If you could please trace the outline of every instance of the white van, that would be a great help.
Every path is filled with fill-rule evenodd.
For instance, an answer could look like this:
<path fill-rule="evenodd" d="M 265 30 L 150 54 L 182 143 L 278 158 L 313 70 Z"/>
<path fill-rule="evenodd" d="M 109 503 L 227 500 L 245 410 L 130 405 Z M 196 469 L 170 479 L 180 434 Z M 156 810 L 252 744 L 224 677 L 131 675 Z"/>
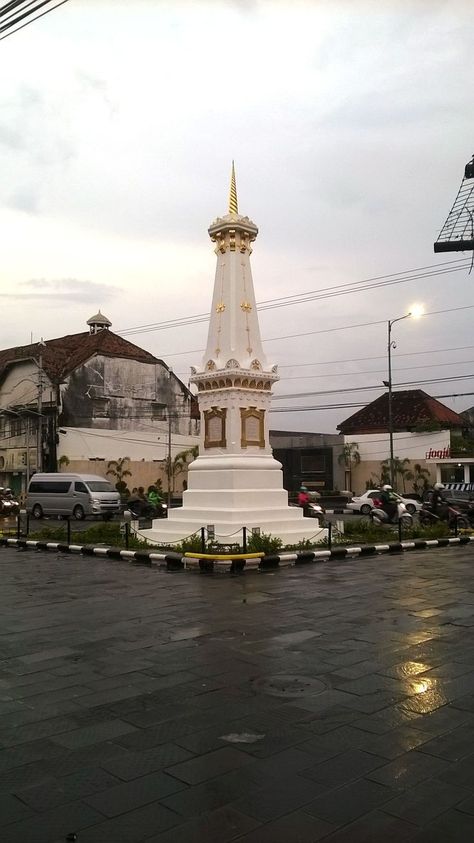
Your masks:
<path fill-rule="evenodd" d="M 31 478 L 28 488 L 26 500 L 26 509 L 29 514 L 38 519 L 44 516 L 56 516 L 73 517 L 78 520 L 83 520 L 87 515 L 100 516 L 107 521 L 120 511 L 120 495 L 108 480 L 96 475 L 69 474 L 63 473 L 37 473 Z"/>

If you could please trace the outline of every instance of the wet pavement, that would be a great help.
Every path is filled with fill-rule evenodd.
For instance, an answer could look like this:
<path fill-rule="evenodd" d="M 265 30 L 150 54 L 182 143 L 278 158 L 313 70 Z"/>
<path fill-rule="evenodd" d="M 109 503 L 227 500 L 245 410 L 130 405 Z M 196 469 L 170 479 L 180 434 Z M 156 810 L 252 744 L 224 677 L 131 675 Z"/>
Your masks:
<path fill-rule="evenodd" d="M 238 577 L 166 572 L 123 562 L 0 548 L 0 717 L 0 840 L 4 843 L 59 843 L 77 834 L 77 843 L 224 843 L 285 843 L 399 841 L 454 843 L 474 840 L 474 588 L 472 584 L 473 549 L 458 547 L 328 563 Z"/>

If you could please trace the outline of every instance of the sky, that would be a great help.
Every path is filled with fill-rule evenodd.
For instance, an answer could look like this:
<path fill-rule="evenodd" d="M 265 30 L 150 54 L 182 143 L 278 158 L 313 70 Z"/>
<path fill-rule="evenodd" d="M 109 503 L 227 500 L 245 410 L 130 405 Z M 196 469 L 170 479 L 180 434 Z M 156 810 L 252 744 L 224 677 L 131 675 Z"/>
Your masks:
<path fill-rule="evenodd" d="M 206 320 L 164 329 L 157 324 L 209 313 L 216 260 L 206 229 L 215 218 L 226 213 L 231 163 L 235 159 L 239 209 L 260 227 L 251 260 L 257 302 L 280 304 L 260 311 L 260 327 L 268 360 L 279 365 L 281 379 L 274 392 L 272 428 L 332 433 L 340 422 L 383 392 L 387 373 L 387 323 L 408 313 L 416 301 L 427 315 L 393 325 L 393 383 L 396 388 L 422 388 L 459 412 L 474 405 L 474 301 L 469 253 L 433 254 L 433 244 L 454 200 L 466 163 L 474 152 L 474 114 L 471 106 L 474 5 L 466 0 L 311 0 L 192 0 L 70 0 L 0 43 L 0 151 L 3 165 L 0 192 L 2 348 L 84 331 L 86 320 L 100 308 L 112 322 L 112 329 L 166 361 L 186 384 L 191 365 L 200 365 L 207 334 Z M 303 304 L 274 300 L 306 294 Z"/>

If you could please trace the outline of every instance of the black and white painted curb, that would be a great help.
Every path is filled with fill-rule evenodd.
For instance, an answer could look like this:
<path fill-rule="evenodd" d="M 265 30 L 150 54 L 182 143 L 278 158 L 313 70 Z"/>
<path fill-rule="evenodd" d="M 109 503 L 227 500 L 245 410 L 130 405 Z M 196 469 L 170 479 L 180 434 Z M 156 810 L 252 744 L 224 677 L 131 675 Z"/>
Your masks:
<path fill-rule="evenodd" d="M 220 572 L 229 573 L 241 573 L 245 571 L 261 571 L 325 561 L 341 561 L 347 558 L 371 556 L 381 554 L 465 545 L 474 542 L 474 536 L 463 535 L 456 537 L 449 537 L 430 540 L 418 539 L 380 544 L 353 546 L 336 546 L 331 549 L 321 549 L 298 551 L 248 558 L 242 554 L 233 559 L 231 555 L 225 559 L 202 558 L 199 554 L 186 556 L 173 552 L 160 552 L 137 550 L 127 550 L 111 547 L 96 547 L 89 545 L 81 545 L 4 537 L 0 539 L 0 546 L 22 549 L 31 549 L 68 554 L 79 554 L 90 557 L 100 557 L 121 560 L 163 568 L 169 571 L 190 570 L 206 573 Z"/>

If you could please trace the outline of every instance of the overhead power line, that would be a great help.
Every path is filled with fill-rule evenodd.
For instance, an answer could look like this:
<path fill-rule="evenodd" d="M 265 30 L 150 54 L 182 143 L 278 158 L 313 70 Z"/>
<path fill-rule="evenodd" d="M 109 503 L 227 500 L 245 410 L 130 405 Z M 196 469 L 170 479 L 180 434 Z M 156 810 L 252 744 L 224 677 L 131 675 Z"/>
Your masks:
<path fill-rule="evenodd" d="M 276 341 L 337 332 L 343 330 L 351 330 L 356 328 L 369 327 L 380 325 L 387 325 L 387 319 L 381 319 L 363 323 L 358 323 L 327 328 L 304 332 L 299 332 L 294 334 L 277 336 L 275 337 L 262 338 L 262 342 L 272 342 Z M 442 310 L 433 311 L 423 314 L 423 318 L 431 316 L 466 310 L 474 308 L 474 304 L 451 308 L 446 308 Z M 162 357 L 167 357 L 180 356 L 192 354 L 203 354 L 204 348 L 177 352 L 170 352 L 162 354 Z M 420 354 L 426 352 L 416 352 Z"/>
<path fill-rule="evenodd" d="M 322 405 L 310 406 L 284 407 L 272 408 L 270 413 L 288 413 L 312 411 L 328 410 L 352 408 L 358 408 L 366 406 L 366 402 L 350 402 L 346 403 L 338 403 Z M 431 396 L 436 399 L 447 398 L 457 398 L 469 396 L 473 396 L 474 392 L 465 392 L 461 393 L 454 393 Z"/>
<path fill-rule="evenodd" d="M 54 2 L 54 0 L 25 0 L 12 0 L 0 7 L 0 41 L 17 32 L 36 20 L 43 17 L 60 6 L 65 4 L 69 0 L 59 0 L 59 2 Z"/>
<path fill-rule="evenodd" d="M 392 285 L 420 279 L 433 277 L 463 270 L 469 268 L 469 261 L 461 258 L 440 263 L 352 282 L 347 282 L 319 289 L 257 302 L 257 310 L 261 311 L 333 297 Z M 209 320 L 209 312 L 190 316 L 177 318 L 123 329 L 117 332 L 123 336 L 127 335 L 152 332 L 202 323 Z"/>
<path fill-rule="evenodd" d="M 379 384 L 344 388 L 331 390 L 313 391 L 309 391 L 298 393 L 290 393 L 279 395 L 274 395 L 272 400 L 283 400 L 299 398 L 304 398 L 322 395 L 347 393 L 354 392 L 375 390 L 385 388 Z M 426 385 L 435 383 L 450 382 L 474 378 L 474 374 L 469 374 L 465 375 L 461 375 L 423 380 L 394 383 L 393 387 L 414 387 L 422 385 Z"/>

